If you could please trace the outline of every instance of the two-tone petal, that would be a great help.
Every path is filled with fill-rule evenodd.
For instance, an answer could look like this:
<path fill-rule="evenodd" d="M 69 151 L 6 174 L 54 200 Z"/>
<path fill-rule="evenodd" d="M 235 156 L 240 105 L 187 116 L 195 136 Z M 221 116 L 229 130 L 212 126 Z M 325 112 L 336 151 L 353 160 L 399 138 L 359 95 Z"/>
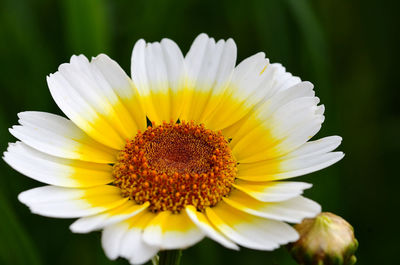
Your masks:
<path fill-rule="evenodd" d="M 213 38 L 209 38 L 206 34 L 200 34 L 194 41 L 188 53 L 185 58 L 186 78 L 186 82 L 185 105 L 181 114 L 182 119 L 188 121 L 194 120 L 198 123 L 203 123 L 211 129 L 216 130 L 206 122 L 208 117 L 213 114 L 216 108 L 222 99 L 225 91 L 229 85 L 236 61 L 236 45 L 232 39 L 215 41 Z"/>
<path fill-rule="evenodd" d="M 20 125 L 15 125 L 10 129 L 10 133 L 25 144 L 46 154 L 58 157 L 100 163 L 115 163 L 117 151 L 101 144 L 95 141 L 68 119 L 57 115 L 43 112 L 36 112 L 30 111 L 28 112 L 22 112 L 18 114 Z"/>
<path fill-rule="evenodd" d="M 139 40 L 135 45 L 133 49 L 131 61 L 131 73 L 133 81 L 140 94 L 143 109 L 146 111 L 146 115 L 150 120 L 159 124 L 163 121 L 177 121 L 183 107 L 184 101 L 185 86 L 184 67 L 184 58 L 178 46 L 172 40 L 164 39 L 159 43 L 147 43 L 143 40 Z"/>
<path fill-rule="evenodd" d="M 243 163 L 239 165 L 239 171 L 238 178 L 241 179 L 251 181 L 270 181 L 290 178 L 303 175 L 322 169 L 331 165 L 343 158 L 344 154 L 341 152 L 331 152 L 341 144 L 341 137 L 336 136 L 332 136 L 308 142 L 287 155 L 271 159 L 248 163 Z"/>
<path fill-rule="evenodd" d="M 3 155 L 3 159 L 12 167 L 19 172 L 31 178 L 44 183 L 64 187 L 69 187 L 82 188 L 103 185 L 113 182 L 112 171 L 112 166 L 106 164 L 102 164 L 56 157 L 38 151 L 21 142 L 17 142 L 15 143 L 10 143 L 8 149 Z"/>
<path fill-rule="evenodd" d="M 245 247 L 260 250 L 272 250 L 277 248 L 282 244 L 294 241 L 298 239 L 298 234 L 291 226 L 283 222 L 254 216 L 234 208 L 222 202 L 216 207 L 212 208 L 207 208 L 206 213 L 209 220 L 216 228 L 228 238 L 234 242 Z"/>
<path fill-rule="evenodd" d="M 28 206 L 33 213 L 39 214 L 45 216 L 59 218 L 75 218 L 97 214 L 114 208 L 119 206 L 125 202 L 128 199 L 121 197 L 119 189 L 113 186 L 104 185 L 96 187 L 84 189 L 67 188 L 54 186 L 45 186 L 36 188 L 20 193 L 18 197 L 19 201 Z"/>
<path fill-rule="evenodd" d="M 50 75 L 47 79 L 48 85 L 53 98 L 62 111 L 80 128 L 95 140 L 105 145 L 118 150 L 123 148 L 126 139 L 132 138 L 141 127 L 145 126 L 145 115 L 141 117 L 143 125 L 136 124 L 135 120 L 132 115 L 133 111 L 129 111 L 126 103 L 119 98 L 120 91 L 135 90 L 129 78 L 119 66 L 104 55 L 101 55 L 90 63 L 84 55 L 79 56 L 72 56 L 70 63 L 62 64 L 56 73 Z M 140 105 L 137 105 L 137 112 L 140 113 Z M 107 67 L 102 64 L 106 64 L 112 67 Z"/>
<path fill-rule="evenodd" d="M 143 238 L 146 243 L 153 246 L 157 246 L 161 249 L 182 249 L 193 245 L 204 238 L 204 234 L 190 219 L 186 212 L 182 212 L 178 214 L 174 214 L 168 211 L 164 211 L 157 214 L 157 215 L 146 227 L 144 231 Z"/>

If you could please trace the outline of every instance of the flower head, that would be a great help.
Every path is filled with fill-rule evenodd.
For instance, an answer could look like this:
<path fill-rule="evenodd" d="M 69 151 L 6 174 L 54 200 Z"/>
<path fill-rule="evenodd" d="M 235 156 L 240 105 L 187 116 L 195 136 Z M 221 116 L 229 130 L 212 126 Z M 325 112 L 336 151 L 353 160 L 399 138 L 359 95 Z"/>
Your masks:
<path fill-rule="evenodd" d="M 295 225 L 295 229 L 299 232 L 300 238 L 297 242 L 290 244 L 289 248 L 294 258 L 299 264 L 310 265 L 316 264 L 327 265 L 333 264 L 344 265 L 353 265 L 356 261 L 354 254 L 358 246 L 358 241 L 355 239 L 353 227 L 349 223 L 339 216 L 328 212 L 324 212 L 319 214 L 316 218 L 306 218 L 302 223 Z"/>
<path fill-rule="evenodd" d="M 255 54 L 236 65 L 236 46 L 233 40 L 217 41 L 202 33 L 196 39 L 185 57 L 173 41 L 164 38 L 160 43 L 147 43 L 140 39 L 133 48 L 130 79 L 115 61 L 102 54 L 89 61 L 84 55 L 73 56 L 69 63 L 60 65 L 58 71 L 47 78 L 51 94 L 56 103 L 68 118 L 42 112 L 23 112 L 18 114 L 20 124 L 9 130 L 20 141 L 10 144 L 3 159 L 21 173 L 49 185 L 22 192 L 18 199 L 28 206 L 32 212 L 46 216 L 61 218 L 80 218 L 70 226 L 72 232 L 83 233 L 103 229 L 102 243 L 108 257 L 113 260 L 119 256 L 129 259 L 132 264 L 145 263 L 160 250 L 184 248 L 191 246 L 207 236 L 228 248 L 238 249 L 238 245 L 259 250 L 271 250 L 298 239 L 298 234 L 287 222 L 300 222 L 303 218 L 312 217 L 321 212 L 318 204 L 301 196 L 304 189 L 311 188 L 310 184 L 283 180 L 320 170 L 343 158 L 343 152 L 331 152 L 341 143 L 341 137 L 335 136 L 309 141 L 319 130 L 324 119 L 324 108 L 315 97 L 312 84 L 290 74 L 279 64 L 271 64 L 263 53 Z"/>

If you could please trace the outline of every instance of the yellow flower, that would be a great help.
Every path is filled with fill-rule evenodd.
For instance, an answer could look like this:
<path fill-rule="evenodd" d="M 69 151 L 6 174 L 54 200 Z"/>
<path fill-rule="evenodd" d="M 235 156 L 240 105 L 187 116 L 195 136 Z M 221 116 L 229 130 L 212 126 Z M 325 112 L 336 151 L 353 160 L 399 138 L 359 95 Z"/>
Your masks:
<path fill-rule="evenodd" d="M 337 135 L 308 142 L 319 130 L 324 119 L 324 107 L 314 95 L 313 85 L 291 75 L 279 64 L 271 64 L 262 52 L 244 60 L 236 66 L 236 46 L 233 40 L 215 42 L 203 33 L 196 38 L 185 58 L 174 41 L 165 38 L 159 43 L 146 43 L 140 39 L 133 48 L 130 79 L 115 61 L 102 54 L 89 61 L 84 55 L 72 56 L 70 63 L 60 65 L 58 71 L 47 78 L 51 94 L 57 104 L 69 119 L 43 112 L 19 112 L 19 124 L 9 131 L 21 141 L 10 144 L 4 155 L 4 160 L 22 174 L 49 185 L 22 192 L 18 198 L 34 213 L 57 218 L 80 218 L 70 226 L 72 232 L 83 233 L 103 229 L 102 244 L 108 257 L 113 260 L 119 256 L 129 259 L 132 264 L 140 264 L 150 260 L 159 250 L 187 248 L 206 236 L 231 249 L 239 249 L 238 245 L 253 249 L 270 250 L 298 239 L 298 233 L 286 222 L 297 223 L 307 217 L 313 217 L 321 211 L 318 204 L 301 196 L 303 190 L 312 187 L 308 183 L 281 181 L 328 167 L 343 157 L 343 152 L 332 152 L 342 141 Z"/>

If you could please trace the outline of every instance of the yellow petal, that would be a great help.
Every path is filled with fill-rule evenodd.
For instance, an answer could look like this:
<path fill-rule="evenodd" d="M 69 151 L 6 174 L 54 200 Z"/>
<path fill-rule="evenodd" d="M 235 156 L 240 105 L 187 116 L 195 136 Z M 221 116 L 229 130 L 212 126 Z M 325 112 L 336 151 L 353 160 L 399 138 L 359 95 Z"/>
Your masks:
<path fill-rule="evenodd" d="M 168 211 L 164 211 L 157 214 L 157 215 L 146 227 L 143 236 L 144 241 L 148 244 L 153 246 L 157 246 L 163 249 L 179 249 L 186 248 L 200 241 L 204 236 L 200 229 L 195 225 L 184 211 L 178 214 L 174 214 Z"/>
<path fill-rule="evenodd" d="M 140 229 L 144 230 L 147 226 L 153 219 L 157 217 L 157 214 L 150 212 L 152 211 L 144 210 L 146 211 L 142 211 L 138 214 L 126 220 L 123 222 L 129 225 L 129 228 L 133 228 Z"/>
<path fill-rule="evenodd" d="M 281 140 L 273 135 L 268 125 L 268 121 L 261 121 L 251 116 L 251 114 L 247 114 L 243 119 L 231 126 L 223 130 L 223 134 L 232 139 L 230 145 L 233 153 L 238 162 L 242 163 L 246 163 L 249 161 L 258 161 L 276 157 L 287 151 L 280 149 Z"/>
<path fill-rule="evenodd" d="M 106 185 L 102 185 L 104 186 L 100 186 L 90 189 L 86 189 L 84 195 L 81 199 L 85 199 L 93 207 L 102 207 L 106 209 L 104 210 L 112 209 L 120 205 L 125 202 L 129 198 L 123 198 L 120 189 L 114 186 Z"/>

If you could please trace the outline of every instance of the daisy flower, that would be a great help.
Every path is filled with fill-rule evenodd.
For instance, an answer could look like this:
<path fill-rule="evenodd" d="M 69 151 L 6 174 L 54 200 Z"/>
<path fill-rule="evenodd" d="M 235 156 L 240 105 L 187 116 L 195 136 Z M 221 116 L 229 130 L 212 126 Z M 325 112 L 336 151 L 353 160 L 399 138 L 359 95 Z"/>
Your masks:
<path fill-rule="evenodd" d="M 47 81 L 52 97 L 68 119 L 54 114 L 30 111 L 19 113 L 19 124 L 9 130 L 19 141 L 10 144 L 3 158 L 13 168 L 23 174 L 48 185 L 22 192 L 17 198 L 34 213 L 54 218 L 78 218 L 69 228 L 79 234 L 102 229 L 102 244 L 108 258 L 124 257 L 134 264 L 144 264 L 161 250 L 182 249 L 194 245 L 206 236 L 226 247 L 237 250 L 239 246 L 260 250 L 271 250 L 298 239 L 298 233 L 287 223 L 296 223 L 320 213 L 320 205 L 300 195 L 304 190 L 312 186 L 307 183 L 285 180 L 319 170 L 333 164 L 343 157 L 343 152 L 332 152 L 341 143 L 341 137 L 335 136 L 309 141 L 319 130 L 324 120 L 324 107 L 315 96 L 312 84 L 288 73 L 282 65 L 269 62 L 264 53 L 257 53 L 236 65 L 236 45 L 232 39 L 216 41 L 202 33 L 194 41 L 186 57 L 172 40 L 164 39 L 160 42 L 150 43 L 140 40 L 134 45 L 131 61 L 131 78 L 108 56 L 101 54 L 89 61 L 84 55 L 72 56 L 70 62 L 60 65 L 57 72 L 48 76 Z"/>

